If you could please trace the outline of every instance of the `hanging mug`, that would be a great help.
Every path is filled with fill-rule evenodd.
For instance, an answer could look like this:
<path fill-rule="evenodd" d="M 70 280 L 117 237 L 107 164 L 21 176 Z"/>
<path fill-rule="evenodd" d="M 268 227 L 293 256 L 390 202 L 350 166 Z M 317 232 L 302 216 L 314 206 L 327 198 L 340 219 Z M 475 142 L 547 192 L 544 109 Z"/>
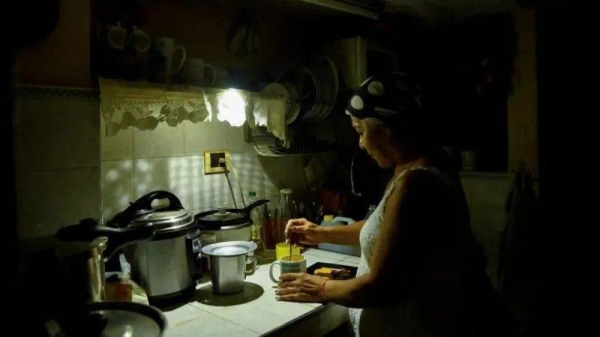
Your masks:
<path fill-rule="evenodd" d="M 215 83 L 217 76 L 217 71 L 215 67 L 211 64 L 205 63 L 203 59 L 195 58 L 189 58 L 186 62 L 184 66 L 181 74 L 184 80 L 188 83 L 195 85 L 201 86 L 208 85 L 212 85 Z"/>
<path fill-rule="evenodd" d="M 112 49 L 121 50 L 125 49 L 127 44 L 128 34 L 127 30 L 118 23 L 114 25 L 108 25 L 102 28 L 98 29 L 97 38 L 109 48 Z"/>
<path fill-rule="evenodd" d="M 135 26 L 133 26 L 133 29 L 131 33 L 131 41 L 133 45 L 137 52 L 143 53 L 149 50 L 151 45 L 151 39 L 149 35 Z"/>
<path fill-rule="evenodd" d="M 176 45 L 174 39 L 166 37 L 161 37 L 155 40 L 155 47 L 159 58 L 155 58 L 157 68 L 157 80 L 169 84 L 172 82 L 173 77 L 177 75 L 181 71 L 186 60 L 186 50 L 183 46 Z"/>

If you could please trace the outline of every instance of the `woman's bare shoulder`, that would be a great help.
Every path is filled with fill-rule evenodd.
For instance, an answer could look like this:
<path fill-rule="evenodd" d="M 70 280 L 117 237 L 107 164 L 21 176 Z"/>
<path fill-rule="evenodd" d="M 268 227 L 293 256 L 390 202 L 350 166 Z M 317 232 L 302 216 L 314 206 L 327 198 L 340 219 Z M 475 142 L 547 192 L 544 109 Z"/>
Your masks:
<path fill-rule="evenodd" d="M 417 206 L 430 205 L 436 203 L 443 196 L 447 194 L 447 187 L 436 175 L 425 169 L 412 169 L 404 174 L 399 178 L 395 187 L 391 192 L 386 204 L 386 210 L 397 212 L 402 208 L 413 208 Z"/>

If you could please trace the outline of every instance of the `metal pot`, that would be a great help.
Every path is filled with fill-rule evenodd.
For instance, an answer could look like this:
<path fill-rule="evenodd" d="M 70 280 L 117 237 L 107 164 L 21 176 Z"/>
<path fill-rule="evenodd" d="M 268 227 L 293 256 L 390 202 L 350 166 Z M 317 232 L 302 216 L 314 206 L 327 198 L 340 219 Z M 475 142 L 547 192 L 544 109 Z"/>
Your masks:
<path fill-rule="evenodd" d="M 244 241 L 233 241 L 212 244 L 204 247 L 201 251 L 210 258 L 211 269 L 211 279 L 214 292 L 218 294 L 234 294 L 243 291 L 245 277 L 254 273 L 256 269 L 256 259 L 250 255 L 257 247 L 256 243 Z M 251 265 L 250 270 L 247 270 L 247 265 Z"/>
<path fill-rule="evenodd" d="M 118 214 L 108 223 L 112 226 L 134 228 L 151 224 L 155 230 L 155 234 L 152 240 L 133 245 L 127 248 L 126 255 L 132 266 L 132 276 L 146 291 L 150 301 L 154 302 L 188 294 L 194 292 L 197 281 L 202 277 L 200 231 L 193 216 L 185 210 L 176 196 L 166 191 L 154 191 L 142 197 L 129 206 L 126 210 Z M 170 204 L 166 207 L 157 209 L 152 208 L 152 201 L 168 199 Z"/>

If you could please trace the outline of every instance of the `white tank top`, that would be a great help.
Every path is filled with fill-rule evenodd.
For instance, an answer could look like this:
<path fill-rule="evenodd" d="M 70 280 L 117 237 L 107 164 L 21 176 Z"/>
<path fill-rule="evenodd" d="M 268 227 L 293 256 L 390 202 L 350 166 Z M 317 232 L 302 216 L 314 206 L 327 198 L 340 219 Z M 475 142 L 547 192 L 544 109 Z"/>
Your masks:
<path fill-rule="evenodd" d="M 354 308 L 349 309 L 350 321 L 356 336 L 364 337 L 375 336 L 381 337 L 388 336 L 408 336 L 408 322 L 410 311 L 408 307 L 409 303 L 399 303 L 393 307 L 379 308 L 368 308 L 364 309 Z M 383 197 L 376 209 L 369 217 L 361 230 L 360 235 L 361 257 L 358 268 L 357 276 L 365 275 L 370 272 L 369 262 L 374 254 L 376 242 L 383 219 L 384 208 L 391 194 L 397 186 L 398 182 L 407 172 L 417 170 L 424 170 L 433 174 L 441 179 L 447 186 L 451 186 L 457 191 L 456 187 L 448 177 L 436 168 L 430 167 L 416 167 L 405 170 L 396 177 L 385 192 Z"/>

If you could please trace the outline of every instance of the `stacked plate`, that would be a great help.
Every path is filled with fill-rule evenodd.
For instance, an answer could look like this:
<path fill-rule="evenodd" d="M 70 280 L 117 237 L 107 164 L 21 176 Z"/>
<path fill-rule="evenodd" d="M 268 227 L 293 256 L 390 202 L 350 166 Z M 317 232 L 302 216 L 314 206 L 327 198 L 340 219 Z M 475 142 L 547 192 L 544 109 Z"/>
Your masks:
<path fill-rule="evenodd" d="M 289 125 L 295 121 L 298 116 L 300 112 L 300 105 L 296 102 L 298 98 L 298 93 L 294 86 L 288 83 L 280 83 L 274 82 L 269 84 L 263 88 L 262 93 L 265 94 L 277 96 L 285 98 L 286 104 L 286 109 L 285 114 L 286 118 L 286 125 Z"/>
<path fill-rule="evenodd" d="M 308 122 L 317 123 L 323 121 L 331 112 L 335 103 L 339 89 L 338 74 L 335 65 L 332 60 L 326 57 L 318 57 L 309 67 L 296 67 L 291 69 L 278 81 L 286 90 L 291 103 L 286 114 L 286 119 L 289 125 L 295 122 Z"/>

